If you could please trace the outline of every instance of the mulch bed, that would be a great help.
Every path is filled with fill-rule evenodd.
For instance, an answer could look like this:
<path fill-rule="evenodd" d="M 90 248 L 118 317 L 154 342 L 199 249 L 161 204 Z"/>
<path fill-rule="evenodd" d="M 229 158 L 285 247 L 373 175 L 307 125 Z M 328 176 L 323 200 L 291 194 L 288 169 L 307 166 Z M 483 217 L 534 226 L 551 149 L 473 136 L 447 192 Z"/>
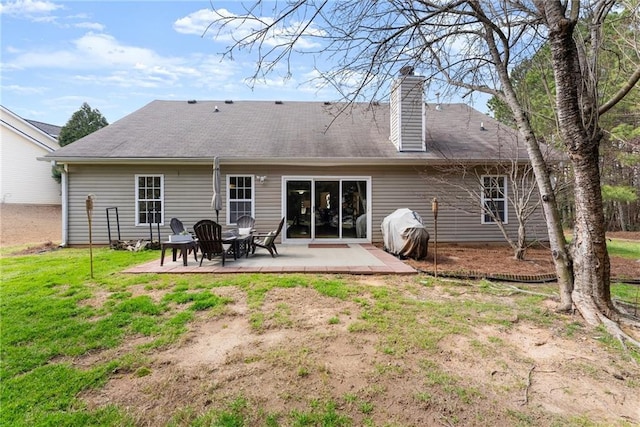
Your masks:
<path fill-rule="evenodd" d="M 543 246 L 537 246 L 528 249 L 524 260 L 516 260 L 512 251 L 507 244 L 467 244 L 437 243 L 437 257 L 434 257 L 436 248 L 433 242 L 429 242 L 427 258 L 420 260 L 406 259 L 405 262 L 418 270 L 435 276 L 437 260 L 437 272 L 439 276 L 478 278 L 492 278 L 506 280 L 513 278 L 522 281 L 542 282 L 552 281 L 555 276 L 555 268 L 550 249 Z M 640 280 L 640 260 L 617 257 L 611 257 L 611 265 L 612 277 L 617 280 L 623 280 L 632 282 Z M 627 232 L 625 237 L 640 237 L 640 232 L 631 233 Z"/>

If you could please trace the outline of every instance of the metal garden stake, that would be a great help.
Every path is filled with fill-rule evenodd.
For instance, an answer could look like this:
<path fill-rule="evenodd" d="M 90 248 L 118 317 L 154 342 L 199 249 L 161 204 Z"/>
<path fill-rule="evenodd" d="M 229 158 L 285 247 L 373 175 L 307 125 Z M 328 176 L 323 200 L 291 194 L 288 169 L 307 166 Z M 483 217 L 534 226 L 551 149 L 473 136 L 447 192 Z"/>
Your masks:
<path fill-rule="evenodd" d="M 435 233 L 434 242 L 434 266 L 435 278 L 438 275 L 437 270 L 437 227 L 438 207 L 438 203 L 437 198 L 434 197 L 432 203 L 432 210 L 434 218 L 434 229 Z"/>
<path fill-rule="evenodd" d="M 93 268 L 92 244 L 92 223 L 93 203 L 95 196 L 92 194 L 88 194 L 86 201 L 86 209 L 88 221 L 89 237 L 90 260 L 91 278 L 94 279 Z"/>

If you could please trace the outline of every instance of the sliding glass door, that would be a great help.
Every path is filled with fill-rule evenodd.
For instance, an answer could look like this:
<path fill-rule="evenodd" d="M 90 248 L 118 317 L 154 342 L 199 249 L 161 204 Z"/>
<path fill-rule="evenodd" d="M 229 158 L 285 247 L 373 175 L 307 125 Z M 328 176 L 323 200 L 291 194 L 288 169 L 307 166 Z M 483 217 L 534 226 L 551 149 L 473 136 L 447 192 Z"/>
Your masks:
<path fill-rule="evenodd" d="M 286 181 L 286 210 L 287 238 L 292 238 L 311 239 L 312 216 L 311 191 L 311 181 L 295 181 Z"/>
<path fill-rule="evenodd" d="M 368 208 L 367 203 L 368 199 L 367 186 L 368 181 L 360 180 L 342 180 L 341 185 L 342 204 L 341 207 L 341 229 L 343 238 L 368 238 Z"/>
<path fill-rule="evenodd" d="M 369 231 L 368 204 L 369 179 L 337 178 L 323 178 L 285 178 L 285 195 L 287 232 L 286 239 L 313 240 L 346 240 L 367 239 Z"/>
<path fill-rule="evenodd" d="M 314 182 L 314 202 L 314 239 L 340 239 L 340 224 L 339 211 L 340 201 L 339 197 L 340 185 L 340 181 L 322 181 L 318 180 Z"/>

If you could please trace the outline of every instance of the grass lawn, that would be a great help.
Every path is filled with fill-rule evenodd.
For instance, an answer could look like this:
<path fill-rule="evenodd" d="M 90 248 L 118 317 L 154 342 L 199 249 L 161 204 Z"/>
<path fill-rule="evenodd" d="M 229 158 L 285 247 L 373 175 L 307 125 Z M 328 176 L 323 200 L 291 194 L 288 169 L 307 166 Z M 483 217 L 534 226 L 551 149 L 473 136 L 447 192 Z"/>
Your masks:
<path fill-rule="evenodd" d="M 629 241 L 612 239 L 607 242 L 607 248 L 610 256 L 616 256 L 635 260 L 640 259 L 640 244 L 636 241 Z"/>
<path fill-rule="evenodd" d="M 90 276 L 88 249 L 67 249 L 25 256 L 3 256 L 0 260 L 2 279 L 0 298 L 1 339 L 0 346 L 0 426 L 104 426 L 141 424 L 137 416 L 125 407 L 111 404 L 91 409 L 80 396 L 88 391 L 102 389 L 115 374 L 125 372 L 133 377 L 149 375 L 153 353 L 170 348 L 182 339 L 194 321 L 224 316 L 232 298 L 216 294 L 216 289 L 233 287 L 246 295 L 248 324 L 257 335 L 274 328 L 295 329 L 290 307 L 285 302 L 265 311 L 265 297 L 274 290 L 308 289 L 333 302 L 358 306 L 359 313 L 347 326 L 347 334 L 375 334 L 378 357 L 399 361 L 420 350 L 437 358 L 441 343 L 455 336 L 464 336 L 477 351 L 496 355 L 509 348 L 495 337 L 487 342 L 473 341 L 472 325 L 514 329 L 514 317 L 543 328 L 557 328 L 566 339 L 579 329 L 574 320 L 557 316 L 543 307 L 544 295 L 555 293 L 553 286 L 528 286 L 529 293 L 517 293 L 488 282 L 460 283 L 417 277 L 395 287 L 393 278 L 383 278 L 384 285 L 367 285 L 350 276 L 306 275 L 126 275 L 119 272 L 127 267 L 158 258 L 158 252 L 130 252 L 94 249 L 94 280 Z M 251 426 L 256 425 L 336 426 L 357 425 L 404 425 L 376 422 L 375 413 L 383 409 L 370 392 L 345 393 L 338 397 L 321 394 L 293 410 L 277 411 L 239 392 L 205 411 L 193 413 L 186 407 L 170 415 L 165 425 Z M 416 368 L 430 391 L 412 391 L 412 399 L 435 408 L 448 398 L 436 398 L 433 393 L 444 393 L 461 408 L 479 406 L 483 392 L 478 385 L 466 384 L 433 361 L 425 359 Z M 523 410 L 494 410 L 474 415 L 474 425 L 501 420 L 511 425 L 530 425 L 551 422 L 561 425 L 599 425 L 591 419 Z M 290 368 L 298 379 L 331 374 L 311 363 L 303 350 Z M 633 350 L 624 351 L 616 341 L 599 332 L 598 341 L 615 359 L 640 361 L 639 353 Z M 86 366 L 76 366 L 74 359 L 110 349 L 126 349 L 114 353 L 114 357 Z M 639 245 L 613 241 L 611 247 L 612 254 L 640 258 Z M 613 295 L 630 302 L 638 298 L 638 287 L 617 284 L 612 287 Z M 388 364 L 371 366 L 383 379 L 402 374 Z M 346 312 L 338 312 L 327 321 L 327 327 L 339 327 L 345 323 Z M 438 302 L 418 297 L 423 293 L 438 289 Z M 640 380 L 635 377 L 626 384 L 640 395 Z M 144 344 L 124 346 L 135 337 L 144 337 Z M 444 424 L 466 424 L 452 415 Z M 422 319 L 424 311 L 429 313 L 428 321 Z M 283 355 L 270 356 L 282 362 Z"/>

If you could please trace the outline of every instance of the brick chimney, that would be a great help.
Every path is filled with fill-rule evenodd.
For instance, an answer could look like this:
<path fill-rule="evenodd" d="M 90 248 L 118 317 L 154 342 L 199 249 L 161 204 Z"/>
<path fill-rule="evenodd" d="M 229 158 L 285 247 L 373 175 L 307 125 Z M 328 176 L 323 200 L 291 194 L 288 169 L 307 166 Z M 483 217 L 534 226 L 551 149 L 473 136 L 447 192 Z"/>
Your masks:
<path fill-rule="evenodd" d="M 400 75 L 392 84 L 390 100 L 390 106 L 391 132 L 390 139 L 399 151 L 426 152 L 425 133 L 426 118 L 425 113 L 425 105 L 423 99 L 423 89 L 425 77 L 414 75 L 413 67 L 406 66 L 400 69 Z"/>

